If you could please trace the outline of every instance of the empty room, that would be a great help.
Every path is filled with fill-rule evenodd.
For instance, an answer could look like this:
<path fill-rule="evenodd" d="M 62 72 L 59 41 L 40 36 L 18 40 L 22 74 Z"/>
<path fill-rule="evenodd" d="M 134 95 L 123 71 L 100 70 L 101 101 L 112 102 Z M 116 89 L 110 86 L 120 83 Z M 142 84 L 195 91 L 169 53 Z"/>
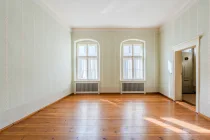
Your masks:
<path fill-rule="evenodd" d="M 205 0 L 0 0 L 0 140 L 210 140 L 210 0 Z"/>

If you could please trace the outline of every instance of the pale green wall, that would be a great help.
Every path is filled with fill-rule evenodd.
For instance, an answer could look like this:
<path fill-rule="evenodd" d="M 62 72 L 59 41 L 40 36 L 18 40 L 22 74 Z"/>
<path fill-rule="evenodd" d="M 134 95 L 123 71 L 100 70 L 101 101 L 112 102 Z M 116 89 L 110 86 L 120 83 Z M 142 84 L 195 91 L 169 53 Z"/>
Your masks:
<path fill-rule="evenodd" d="M 101 84 L 100 88 L 102 93 L 106 93 L 110 92 L 111 93 L 120 92 L 120 45 L 122 41 L 129 39 L 138 39 L 146 41 L 146 91 L 149 92 L 157 92 L 159 91 L 158 84 L 159 79 L 158 48 L 158 29 L 80 29 L 82 30 L 78 29 L 77 30 L 73 30 L 72 35 L 72 49 L 74 48 L 73 43 L 75 40 L 82 39 L 92 39 L 97 40 L 100 44 L 100 58 L 101 56 L 100 64 L 101 74 L 100 72 L 101 78 Z"/>
<path fill-rule="evenodd" d="M 33 0 L 1 0 L 0 3 L 0 117 L 0 128 L 1 128 L 27 115 L 68 94 L 70 90 L 71 74 L 70 76 L 71 69 L 70 67 L 71 63 L 70 48 L 71 50 L 70 37 L 70 33 L 67 28 L 66 28 L 55 20 L 48 12 L 43 9 L 37 4 L 35 4 Z"/>
<path fill-rule="evenodd" d="M 171 20 L 167 23 L 162 26 L 160 30 L 160 92 L 172 98 L 174 96 L 169 94 L 171 93 L 169 86 L 169 83 L 172 83 L 171 78 L 173 78 L 169 75 L 168 70 L 168 60 L 172 61 L 172 47 L 179 44 L 180 43 L 190 40 L 195 37 L 203 33 L 203 37 L 201 39 L 200 44 L 201 42 L 200 51 L 200 87 L 201 85 L 200 92 L 200 112 L 210 117 L 210 97 L 209 86 L 210 78 L 208 78 L 209 74 L 209 56 L 208 58 L 209 45 L 209 0 L 198 0 L 197 2 L 192 5 L 188 8 L 182 13 L 178 17 Z"/>

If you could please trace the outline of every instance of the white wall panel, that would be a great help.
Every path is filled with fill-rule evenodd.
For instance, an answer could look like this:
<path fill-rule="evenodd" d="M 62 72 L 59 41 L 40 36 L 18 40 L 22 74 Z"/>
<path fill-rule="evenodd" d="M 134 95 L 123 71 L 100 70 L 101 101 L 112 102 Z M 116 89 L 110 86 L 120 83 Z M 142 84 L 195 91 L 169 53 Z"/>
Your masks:
<path fill-rule="evenodd" d="M 210 104 L 210 92 L 209 87 L 210 79 L 208 79 L 210 67 L 210 63 L 209 65 L 210 60 L 208 59 L 210 54 L 209 53 L 210 47 L 209 49 L 210 34 L 209 30 L 210 24 L 209 20 L 210 18 L 209 9 L 210 11 L 210 2 L 207 0 L 200 0 L 198 4 L 198 34 L 203 33 L 203 37 L 202 37 L 200 42 L 201 44 L 200 53 L 201 51 L 200 62 L 200 104 L 200 109 L 201 113 L 205 115 L 210 117 L 210 112 L 209 108 Z"/>
<path fill-rule="evenodd" d="M 188 9 L 183 15 L 181 18 L 181 40 L 186 40 L 190 38 L 190 34 L 189 34 L 191 29 L 189 28 L 190 26 L 190 22 L 189 24 L 190 20 L 190 14 Z"/>
<path fill-rule="evenodd" d="M 6 53 L 5 55 L 6 47 L 5 41 L 6 37 L 6 31 L 5 27 L 7 26 L 5 26 L 6 20 L 6 0 L 2 0 L 0 6 L 0 113 L 3 110 L 5 110 L 7 105 L 8 105 L 8 99 L 6 87 L 6 64 L 5 66 L 6 62 Z"/>
<path fill-rule="evenodd" d="M 0 128 L 2 128 L 51 103 L 61 98 L 70 93 L 71 81 L 71 47 L 69 30 L 59 23 L 57 21 L 51 14 L 49 16 L 49 9 L 44 9 L 33 0 L 1 0 L 0 3 L 0 117 Z M 5 22 L 6 17 L 8 17 L 8 23 Z M 7 40 L 8 45 L 5 44 Z M 8 83 L 7 80 L 7 74 L 8 76 Z M 8 38 L 6 38 L 8 33 Z"/>
<path fill-rule="evenodd" d="M 198 26 L 197 28 L 198 24 L 198 15 L 197 17 L 198 11 L 197 13 L 198 9 L 198 5 L 196 4 L 195 4 L 189 9 L 189 17 L 190 15 L 189 19 L 190 17 L 189 21 L 190 37 L 191 38 L 195 37 L 198 33 L 197 34 Z"/>
<path fill-rule="evenodd" d="M 23 75 L 24 87 L 23 91 L 24 95 L 24 102 L 29 102 L 33 100 L 32 96 L 33 97 L 35 93 L 35 84 L 34 77 L 35 79 L 34 70 L 34 58 L 35 60 L 34 53 L 35 48 L 34 41 L 34 6 L 32 1 L 30 0 L 24 0 L 23 3 L 22 15 L 23 17 L 23 40 L 24 42 L 22 48 L 23 46 L 23 65 L 24 63 L 23 70 Z"/>
<path fill-rule="evenodd" d="M 22 24 L 21 1 L 19 0 L 8 0 L 8 55 L 8 90 L 10 98 L 10 107 L 12 108 L 18 105 L 22 102 L 24 97 L 22 94 L 22 71 L 21 73 L 22 67 L 21 55 L 22 51 Z"/>
<path fill-rule="evenodd" d="M 174 26 L 175 32 L 174 38 L 176 43 L 181 43 L 181 18 L 180 17 L 176 20 L 175 20 L 174 24 L 175 28 Z M 170 33 L 169 35 L 171 36 Z M 170 37 L 169 38 L 170 40 Z"/>
<path fill-rule="evenodd" d="M 38 90 L 35 95 L 34 93 L 34 98 L 39 98 L 43 96 L 45 94 L 47 94 L 45 90 L 44 92 L 45 84 L 45 62 L 46 60 L 44 56 L 46 54 L 47 56 L 47 46 L 44 46 L 44 37 L 43 33 L 44 27 L 44 19 L 43 12 L 39 6 L 35 4 L 34 5 L 34 37 L 35 35 L 34 42 L 34 48 L 35 46 L 34 55 L 35 59 L 34 60 L 35 84 L 35 89 L 39 89 Z M 36 96 L 36 94 L 40 95 L 41 96 Z"/>

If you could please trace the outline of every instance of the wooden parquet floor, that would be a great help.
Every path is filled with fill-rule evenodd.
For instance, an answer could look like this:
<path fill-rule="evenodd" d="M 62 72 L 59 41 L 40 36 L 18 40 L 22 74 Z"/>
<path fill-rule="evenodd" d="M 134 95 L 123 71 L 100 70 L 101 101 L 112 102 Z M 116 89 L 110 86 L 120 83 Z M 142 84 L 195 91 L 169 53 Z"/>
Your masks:
<path fill-rule="evenodd" d="M 0 140 L 210 140 L 210 121 L 209 121 L 193 112 L 158 94 L 149 94 L 145 95 L 141 94 L 127 94 L 123 95 L 117 94 L 102 94 L 100 95 L 71 95 L 56 103 L 40 111 L 34 115 L 7 129 L 0 133 Z"/>

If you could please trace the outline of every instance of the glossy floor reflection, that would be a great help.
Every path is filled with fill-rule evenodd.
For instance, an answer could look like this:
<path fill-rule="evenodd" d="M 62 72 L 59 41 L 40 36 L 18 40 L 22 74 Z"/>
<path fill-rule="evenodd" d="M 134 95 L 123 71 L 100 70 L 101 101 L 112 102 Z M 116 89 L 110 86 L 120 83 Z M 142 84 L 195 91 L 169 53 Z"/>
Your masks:
<path fill-rule="evenodd" d="M 146 95 L 130 94 L 123 95 L 117 94 L 104 94 L 100 95 L 75 95 L 67 97 L 59 102 L 48 107 L 16 125 L 15 125 L 0 133 L 0 140 L 193 140 L 210 140 L 210 121 L 207 120 L 199 116 L 195 113 L 157 94 Z"/>

